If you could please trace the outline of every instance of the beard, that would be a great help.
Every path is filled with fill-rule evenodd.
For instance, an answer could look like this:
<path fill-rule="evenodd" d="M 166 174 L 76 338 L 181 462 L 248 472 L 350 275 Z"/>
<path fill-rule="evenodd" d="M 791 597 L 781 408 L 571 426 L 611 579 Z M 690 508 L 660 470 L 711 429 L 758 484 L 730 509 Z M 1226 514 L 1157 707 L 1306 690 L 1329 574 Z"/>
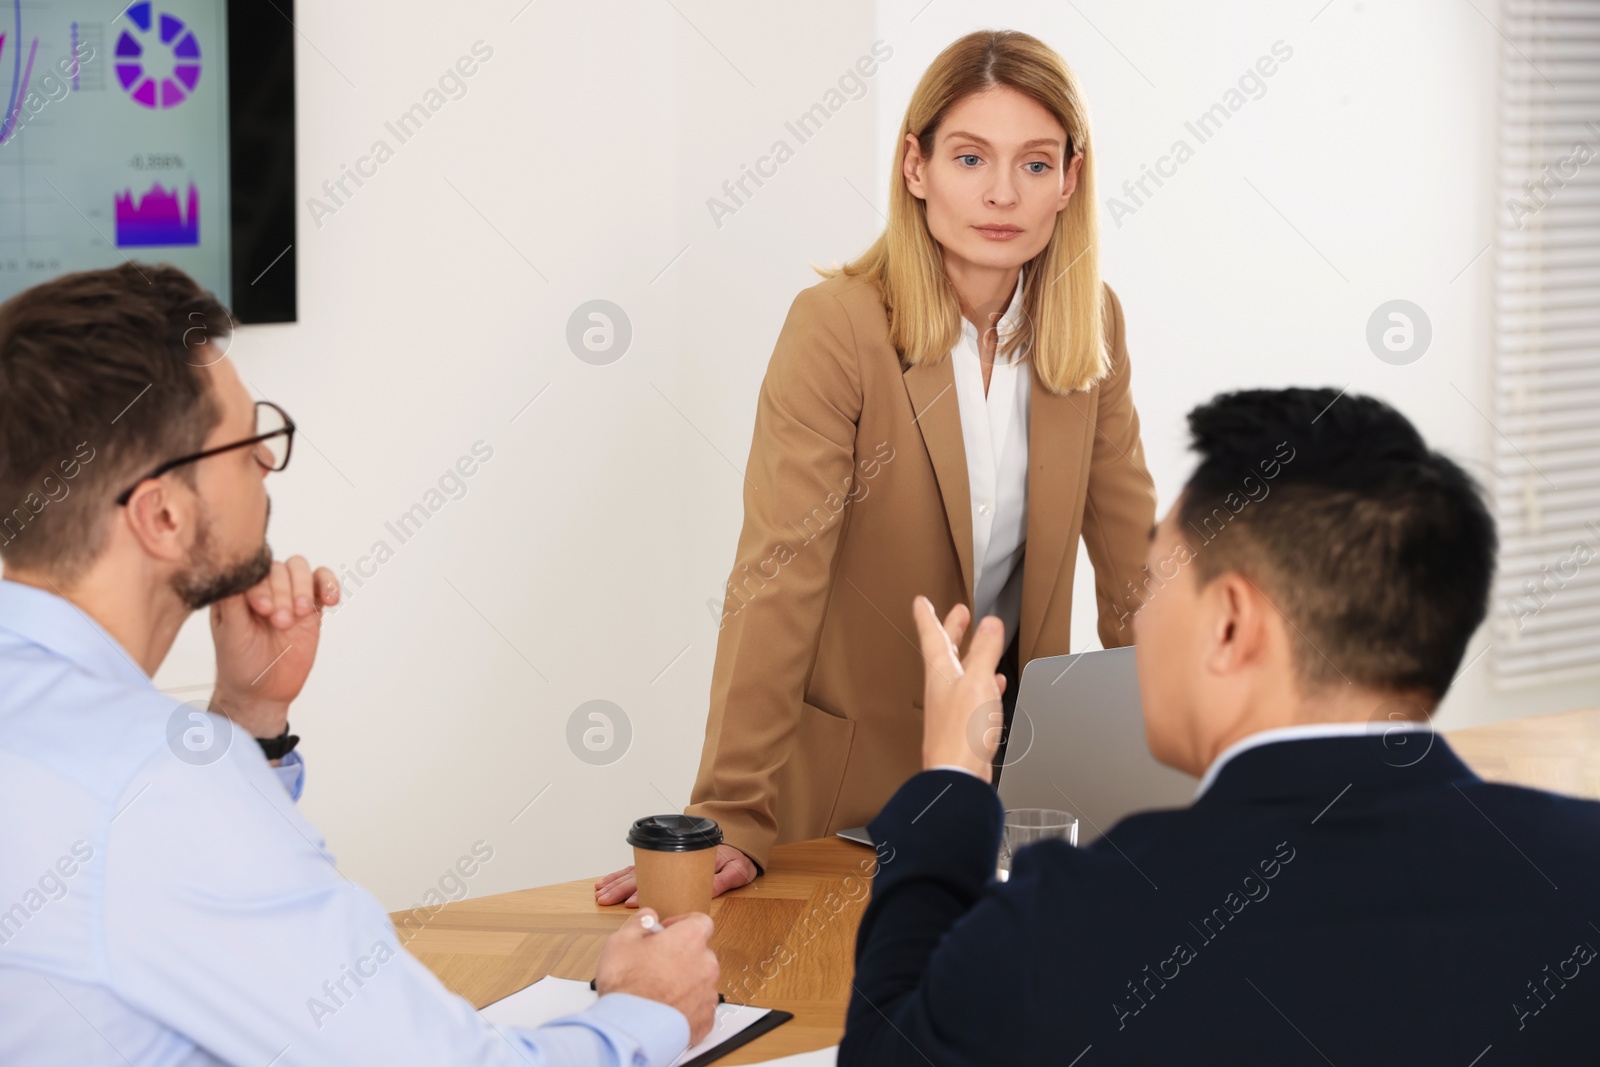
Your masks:
<path fill-rule="evenodd" d="M 190 567 L 172 579 L 172 589 L 189 610 L 197 610 L 249 590 L 269 575 L 273 561 L 273 553 L 263 534 L 263 539 L 258 549 L 247 558 L 223 564 L 217 560 L 212 542 L 212 524 L 208 513 L 202 516 L 196 534 Z"/>

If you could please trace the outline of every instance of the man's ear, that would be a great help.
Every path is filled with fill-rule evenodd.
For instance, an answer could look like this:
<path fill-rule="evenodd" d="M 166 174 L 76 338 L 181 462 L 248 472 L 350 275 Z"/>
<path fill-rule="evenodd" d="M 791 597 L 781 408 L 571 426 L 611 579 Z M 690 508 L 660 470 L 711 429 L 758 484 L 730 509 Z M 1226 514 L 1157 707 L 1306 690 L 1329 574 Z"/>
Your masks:
<path fill-rule="evenodd" d="M 150 557 L 167 562 L 178 562 L 187 557 L 195 520 L 193 494 L 186 494 L 161 479 L 151 479 L 140 484 L 123 508 L 123 519 L 133 537 Z"/>
<path fill-rule="evenodd" d="M 923 176 L 925 164 L 916 135 L 908 132 L 906 136 L 907 142 L 902 172 L 907 188 L 916 198 L 926 200 L 926 188 Z"/>
<path fill-rule="evenodd" d="M 1209 636 L 1205 659 L 1207 667 L 1215 674 L 1233 674 L 1259 663 L 1270 651 L 1273 622 L 1282 618 L 1258 585 L 1240 573 L 1229 571 L 1214 578 L 1208 585 L 1204 596 Z"/>

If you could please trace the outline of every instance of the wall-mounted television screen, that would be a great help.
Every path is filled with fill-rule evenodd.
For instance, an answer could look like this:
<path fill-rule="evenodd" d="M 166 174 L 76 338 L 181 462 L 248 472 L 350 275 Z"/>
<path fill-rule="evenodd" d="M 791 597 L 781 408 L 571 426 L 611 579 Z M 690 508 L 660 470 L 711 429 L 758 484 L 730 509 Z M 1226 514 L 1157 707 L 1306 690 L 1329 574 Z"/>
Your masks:
<path fill-rule="evenodd" d="M 292 0 L 136 0 L 125 7 L 79 0 L 0 0 L 0 97 L 8 102 L 0 123 L 0 300 L 59 274 L 125 262 L 167 262 L 183 268 L 230 306 L 239 322 L 285 322 L 296 318 L 294 33 Z"/>

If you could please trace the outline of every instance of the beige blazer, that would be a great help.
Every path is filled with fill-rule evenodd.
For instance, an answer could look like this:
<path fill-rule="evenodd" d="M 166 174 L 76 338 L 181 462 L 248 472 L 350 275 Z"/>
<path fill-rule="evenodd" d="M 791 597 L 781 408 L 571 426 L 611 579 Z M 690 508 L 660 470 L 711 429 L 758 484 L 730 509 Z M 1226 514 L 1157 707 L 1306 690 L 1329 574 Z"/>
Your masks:
<path fill-rule="evenodd" d="M 887 313 L 876 282 L 840 275 L 801 291 L 790 308 L 761 386 L 744 488 L 744 521 L 725 598 L 715 658 L 704 749 L 688 811 L 717 819 L 727 840 L 765 867 L 773 844 L 819 837 L 868 822 L 903 782 L 921 769 L 923 665 L 910 612 L 914 595 L 927 594 L 942 615 L 958 602 L 973 604 L 973 552 L 968 474 L 951 360 L 905 369 L 889 338 Z M 1111 374 L 1096 386 L 1064 396 L 1050 394 L 1033 376 L 1029 433 L 1028 508 L 1018 663 L 1068 652 L 1073 576 L 1081 534 L 1094 567 L 1101 641 L 1109 648 L 1131 643 L 1132 584 L 1139 580 L 1156 502 L 1133 405 L 1121 302 L 1105 287 Z"/>

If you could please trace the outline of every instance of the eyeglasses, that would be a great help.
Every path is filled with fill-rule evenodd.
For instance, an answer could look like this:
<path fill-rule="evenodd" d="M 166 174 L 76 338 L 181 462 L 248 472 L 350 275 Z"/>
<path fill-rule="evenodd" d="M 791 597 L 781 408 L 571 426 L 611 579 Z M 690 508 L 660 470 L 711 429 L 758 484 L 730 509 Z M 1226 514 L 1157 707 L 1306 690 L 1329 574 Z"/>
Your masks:
<path fill-rule="evenodd" d="M 249 438 L 167 461 L 154 469 L 119 495 L 115 502 L 120 506 L 126 506 L 134 491 L 145 481 L 160 477 L 178 467 L 236 449 L 255 446 L 255 459 L 264 468 L 270 471 L 285 470 L 290 458 L 296 425 L 283 409 L 268 401 L 257 401 L 255 407 L 255 423 L 258 433 Z"/>

